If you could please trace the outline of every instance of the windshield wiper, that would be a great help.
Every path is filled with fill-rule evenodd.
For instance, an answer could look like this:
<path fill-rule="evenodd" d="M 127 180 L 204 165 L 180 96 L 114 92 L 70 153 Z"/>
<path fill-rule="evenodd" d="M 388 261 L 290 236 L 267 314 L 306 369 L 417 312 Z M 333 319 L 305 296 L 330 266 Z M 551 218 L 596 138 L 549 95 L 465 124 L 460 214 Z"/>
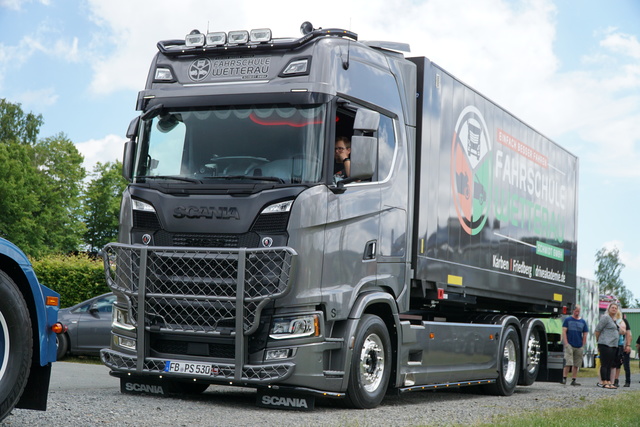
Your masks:
<path fill-rule="evenodd" d="M 202 181 L 201 180 L 185 177 L 180 176 L 164 175 L 140 175 L 142 176 L 137 176 L 134 178 L 139 179 L 151 179 L 170 180 L 174 180 L 187 182 L 192 183 L 202 183 Z"/>
<path fill-rule="evenodd" d="M 273 176 L 258 176 L 236 175 L 229 176 L 217 176 L 205 177 L 208 179 L 213 179 L 232 180 L 237 179 L 242 180 L 246 180 L 267 181 L 281 183 L 286 183 L 283 179 Z"/>

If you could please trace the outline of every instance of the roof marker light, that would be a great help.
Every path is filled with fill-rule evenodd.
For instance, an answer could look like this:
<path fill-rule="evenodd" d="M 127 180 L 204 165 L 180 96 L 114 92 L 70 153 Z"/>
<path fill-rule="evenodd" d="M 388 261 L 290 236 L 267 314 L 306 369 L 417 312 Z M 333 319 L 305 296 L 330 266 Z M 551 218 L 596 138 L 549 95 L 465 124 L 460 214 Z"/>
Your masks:
<path fill-rule="evenodd" d="M 230 44 L 246 44 L 249 40 L 249 33 L 245 30 L 241 30 L 239 31 L 232 31 L 228 33 L 228 40 Z"/>
<path fill-rule="evenodd" d="M 303 59 L 294 60 L 289 63 L 282 72 L 282 76 L 304 75 L 308 74 L 309 70 L 309 58 L 301 58 Z"/>
<path fill-rule="evenodd" d="M 192 30 L 191 33 L 185 36 L 185 45 L 188 47 L 200 47 L 204 46 L 205 42 L 205 35 L 200 33 L 198 30 Z"/>
<path fill-rule="evenodd" d="M 271 30 L 266 28 L 262 28 L 264 29 L 255 29 L 251 30 L 250 35 L 250 41 L 256 43 L 262 43 L 269 42 L 271 39 Z"/>
<path fill-rule="evenodd" d="M 215 32 L 211 33 L 207 33 L 206 38 L 206 45 L 209 46 L 221 46 L 225 44 L 227 40 L 227 36 L 225 32 Z"/>
<path fill-rule="evenodd" d="M 169 81 L 173 80 L 173 76 L 170 68 L 156 68 L 155 73 L 155 80 Z"/>

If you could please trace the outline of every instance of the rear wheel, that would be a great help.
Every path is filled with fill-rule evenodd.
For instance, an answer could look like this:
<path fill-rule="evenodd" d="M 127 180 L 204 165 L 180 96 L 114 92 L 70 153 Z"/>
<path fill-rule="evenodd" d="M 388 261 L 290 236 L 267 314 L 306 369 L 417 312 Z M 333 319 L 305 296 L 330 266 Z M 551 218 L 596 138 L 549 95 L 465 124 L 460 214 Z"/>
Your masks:
<path fill-rule="evenodd" d="M 519 337 L 516 329 L 512 326 L 508 326 L 504 331 L 499 349 L 498 364 L 499 375 L 495 384 L 491 384 L 487 387 L 487 391 L 492 394 L 504 396 L 512 395 L 518 382 L 518 379 L 521 368 L 521 363 Z"/>
<path fill-rule="evenodd" d="M 377 407 L 385 395 L 390 376 L 391 364 L 391 344 L 389 335 L 386 325 L 378 316 L 367 314 L 362 317 L 358 326 L 352 358 L 347 393 L 347 399 L 352 407 L 361 409 Z"/>
<path fill-rule="evenodd" d="M 522 378 L 520 380 L 520 384 L 528 386 L 534 383 L 539 373 L 542 353 L 540 337 L 540 331 L 538 328 L 534 328 L 531 332 L 526 343 L 525 356 Z"/>
<path fill-rule="evenodd" d="M 20 398 L 26 384 L 32 357 L 33 345 L 31 322 L 25 300 L 12 279 L 0 270 L 0 421 L 4 419 L 11 411 Z"/>

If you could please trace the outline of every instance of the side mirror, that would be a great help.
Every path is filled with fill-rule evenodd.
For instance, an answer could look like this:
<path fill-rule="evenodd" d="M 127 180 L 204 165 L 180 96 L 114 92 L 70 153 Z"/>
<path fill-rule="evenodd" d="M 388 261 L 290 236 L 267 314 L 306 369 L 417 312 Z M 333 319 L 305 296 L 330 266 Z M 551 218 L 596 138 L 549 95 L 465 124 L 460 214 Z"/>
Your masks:
<path fill-rule="evenodd" d="M 122 176 L 129 181 L 132 181 L 133 177 L 134 160 L 135 152 L 135 140 L 138 134 L 139 127 L 140 117 L 138 116 L 131 121 L 127 130 L 126 136 L 130 139 L 125 143 L 123 155 L 123 161 Z"/>
<path fill-rule="evenodd" d="M 123 155 L 122 176 L 129 181 L 133 181 L 133 175 L 135 148 L 135 141 L 130 140 L 125 143 Z"/>
<path fill-rule="evenodd" d="M 371 179 L 375 172 L 375 167 L 377 163 L 378 141 L 376 137 L 360 136 L 353 136 L 351 142 L 351 161 L 350 180 L 364 180 Z"/>
<path fill-rule="evenodd" d="M 378 131 L 380 116 L 378 112 L 361 108 L 357 111 L 354 123 L 354 135 L 351 140 L 351 169 L 350 178 L 353 180 L 365 180 L 373 177 L 377 163 L 378 143 L 378 138 L 371 136 L 363 136 L 367 134 L 374 134 Z"/>
<path fill-rule="evenodd" d="M 363 109 L 359 109 L 356 114 L 354 122 L 354 131 L 359 131 L 362 133 L 370 133 L 377 132 L 379 125 L 380 118 L 380 114 L 374 111 Z"/>

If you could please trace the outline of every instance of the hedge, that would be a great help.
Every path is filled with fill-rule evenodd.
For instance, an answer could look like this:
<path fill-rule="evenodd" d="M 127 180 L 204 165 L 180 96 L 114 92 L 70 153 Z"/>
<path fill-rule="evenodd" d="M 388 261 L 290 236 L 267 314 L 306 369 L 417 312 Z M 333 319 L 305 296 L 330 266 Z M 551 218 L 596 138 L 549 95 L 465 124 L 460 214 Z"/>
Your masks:
<path fill-rule="evenodd" d="M 92 297 L 97 296 L 110 291 L 106 284 L 103 262 L 101 258 L 92 258 L 85 254 L 76 255 L 52 255 L 37 259 L 32 259 L 31 261 L 39 282 L 57 292 L 61 295 L 61 308 L 72 306 Z"/>

